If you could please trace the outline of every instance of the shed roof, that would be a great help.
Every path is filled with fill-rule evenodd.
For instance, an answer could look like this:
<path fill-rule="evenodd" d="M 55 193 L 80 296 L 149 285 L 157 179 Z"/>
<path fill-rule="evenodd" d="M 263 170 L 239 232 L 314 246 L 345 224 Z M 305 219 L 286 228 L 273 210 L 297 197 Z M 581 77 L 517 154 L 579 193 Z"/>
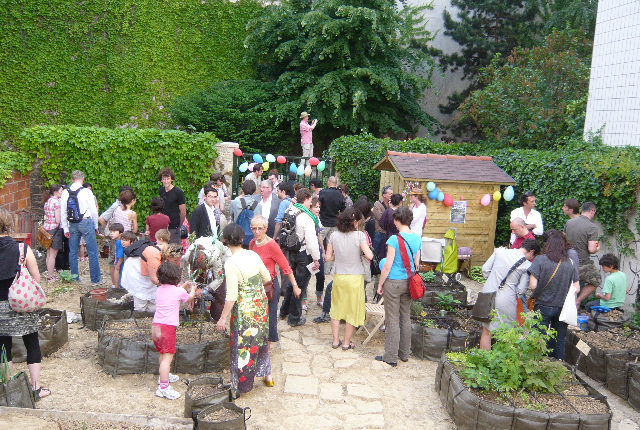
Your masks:
<path fill-rule="evenodd" d="M 372 168 L 379 170 L 396 171 L 405 179 L 465 182 L 495 183 L 512 185 L 516 183 L 514 179 L 492 161 L 492 157 L 484 156 L 471 156 L 407 153 L 392 151 L 387 151 L 385 157 Z"/>

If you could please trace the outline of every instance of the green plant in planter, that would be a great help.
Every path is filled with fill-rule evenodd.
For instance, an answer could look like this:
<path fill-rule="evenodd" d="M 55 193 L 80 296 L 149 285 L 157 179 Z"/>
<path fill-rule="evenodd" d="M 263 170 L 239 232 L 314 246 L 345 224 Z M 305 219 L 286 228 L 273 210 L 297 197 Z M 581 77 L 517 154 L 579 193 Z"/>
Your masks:
<path fill-rule="evenodd" d="M 410 314 L 413 316 L 420 316 L 423 311 L 424 311 L 424 307 L 422 303 L 418 301 L 412 301 L 410 307 Z"/>
<path fill-rule="evenodd" d="M 479 283 L 483 284 L 487 281 L 486 280 L 482 274 L 482 270 L 481 266 L 472 266 L 470 272 L 470 278 L 475 281 Z"/>
<path fill-rule="evenodd" d="M 420 326 L 427 328 L 437 328 L 437 326 L 434 320 L 424 318 L 419 321 Z"/>
<path fill-rule="evenodd" d="M 432 271 L 428 271 L 430 272 L 421 272 L 420 275 L 424 282 L 426 283 L 430 283 L 435 281 L 436 277 L 434 272 Z"/>
<path fill-rule="evenodd" d="M 457 306 L 461 305 L 461 301 L 454 298 L 452 294 L 438 293 L 436 295 L 436 306 L 441 309 L 452 312 L 455 311 Z"/>
<path fill-rule="evenodd" d="M 555 330 L 545 327 L 540 324 L 541 317 L 539 312 L 528 312 L 522 328 L 515 323 L 503 324 L 492 333 L 496 341 L 491 350 L 473 349 L 465 353 L 448 353 L 447 355 L 451 363 L 457 367 L 460 376 L 468 387 L 497 392 L 506 395 L 517 393 L 522 393 L 526 390 L 541 392 L 554 392 L 554 386 L 560 385 L 567 374 L 567 369 L 558 361 L 552 361 L 543 356 L 548 352 L 546 341 L 555 336 Z"/>

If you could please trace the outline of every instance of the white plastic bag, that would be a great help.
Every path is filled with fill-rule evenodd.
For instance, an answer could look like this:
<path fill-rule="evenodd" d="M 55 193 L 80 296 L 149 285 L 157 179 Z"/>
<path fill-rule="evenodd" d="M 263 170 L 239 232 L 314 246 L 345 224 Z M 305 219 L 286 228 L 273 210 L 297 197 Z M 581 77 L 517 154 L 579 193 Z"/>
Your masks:
<path fill-rule="evenodd" d="M 559 320 L 573 326 L 577 327 L 577 314 L 576 299 L 577 293 L 572 283 L 569 288 L 568 292 L 559 317 Z"/>

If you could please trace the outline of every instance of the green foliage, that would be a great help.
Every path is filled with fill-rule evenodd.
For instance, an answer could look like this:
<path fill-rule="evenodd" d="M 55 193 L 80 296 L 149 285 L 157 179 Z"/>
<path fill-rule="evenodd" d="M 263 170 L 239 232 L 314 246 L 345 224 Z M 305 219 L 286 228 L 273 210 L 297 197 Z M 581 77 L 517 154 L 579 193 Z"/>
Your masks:
<path fill-rule="evenodd" d="M 241 0 L 234 2 L 219 0 L 192 0 L 81 1 L 50 0 L 0 1 L 0 110 L 0 141 L 14 139 L 25 126 L 40 124 L 74 124 L 80 126 L 98 125 L 108 128 L 130 123 L 142 126 L 163 127 L 168 120 L 164 107 L 171 98 L 199 87 L 203 81 L 253 78 L 253 68 L 243 61 L 246 23 L 262 13 L 262 5 L 256 0 Z"/>
<path fill-rule="evenodd" d="M 555 0 L 548 2 L 544 2 L 543 19 L 545 33 L 550 33 L 555 29 L 581 29 L 588 39 L 593 40 L 595 28 L 598 0 Z"/>
<path fill-rule="evenodd" d="M 170 167 L 176 175 L 174 184 L 184 191 L 188 208 L 195 208 L 197 201 L 197 192 L 208 179 L 210 167 L 217 154 L 214 144 L 220 141 L 210 133 L 190 134 L 179 131 L 165 131 L 153 129 L 111 129 L 91 127 L 59 126 L 25 128 L 19 139 L 18 148 L 33 158 L 43 159 L 42 175 L 47 185 L 59 181 L 64 171 L 69 178 L 71 171 L 78 169 L 84 172 L 87 182 L 91 182 L 101 208 L 108 208 L 117 197 L 119 186 L 131 185 L 137 195 L 138 205 L 134 208 L 138 214 L 139 225 L 143 225 L 144 218 L 149 212 L 148 205 L 152 197 L 157 196 L 160 185 L 157 176 L 160 167 Z"/>
<path fill-rule="evenodd" d="M 551 361 L 543 357 L 548 350 L 546 346 L 547 340 L 555 336 L 555 331 L 540 324 L 540 313 L 529 312 L 526 317 L 524 326 L 520 327 L 514 323 L 502 325 L 491 334 L 496 341 L 491 350 L 474 349 L 466 353 L 447 353 L 449 360 L 458 367 L 459 374 L 467 386 L 474 388 L 506 394 L 521 392 L 525 390 L 540 392 L 554 392 L 554 387 L 560 385 L 567 373 L 567 369 L 558 361 Z"/>
<path fill-rule="evenodd" d="M 73 291 L 73 289 L 74 289 L 72 285 L 64 285 L 54 288 L 50 294 L 51 296 L 55 296 L 69 292 Z M 68 277 L 63 280 L 62 279 L 62 275 L 61 276 L 61 280 L 66 283 L 70 283 L 74 280 L 73 279 Z M 66 274 L 67 272 L 70 277 L 70 272 L 66 271 L 64 271 L 59 273 L 63 274 L 61 273 L 65 272 Z"/>
<path fill-rule="evenodd" d="M 412 132 L 417 125 L 429 126 L 432 121 L 421 109 L 419 103 L 425 88 L 430 85 L 430 76 L 435 64 L 428 52 L 426 44 L 432 37 L 424 29 L 422 14 L 426 7 L 416 8 L 404 6 L 401 10 L 392 0 L 317 0 L 289 0 L 268 7 L 262 15 L 248 25 L 249 34 L 244 44 L 249 48 L 249 56 L 264 79 L 275 80 L 279 97 L 277 117 L 291 121 L 291 131 L 297 130 L 297 122 L 292 120 L 303 110 L 310 112 L 311 117 L 320 120 L 314 135 L 333 137 L 345 132 L 358 132 L 366 129 L 375 134 Z"/>
<path fill-rule="evenodd" d="M 70 270 L 63 270 L 59 272 L 60 279 L 62 283 L 70 283 L 74 281 L 78 276 L 79 275 L 73 275 Z"/>
<path fill-rule="evenodd" d="M 636 194 L 640 186 L 640 148 L 630 147 L 610 147 L 602 144 L 598 138 L 586 143 L 583 139 L 564 139 L 564 144 L 552 150 L 514 149 L 502 147 L 488 143 L 470 144 L 446 144 L 425 139 L 402 141 L 375 138 L 369 134 L 346 136 L 334 140 L 326 153 L 336 161 L 336 170 L 340 172 L 340 179 L 348 185 L 352 196 L 366 195 L 369 199 L 379 199 L 380 172 L 371 168 L 382 159 L 386 150 L 425 153 L 492 156 L 495 163 L 516 180 L 516 197 L 510 203 L 500 199 L 495 243 L 497 247 L 508 243 L 510 211 L 518 206 L 519 195 L 526 191 L 534 191 L 536 195 L 537 209 L 541 212 L 546 228 L 563 229 L 567 219 L 561 211 L 564 199 L 575 198 L 580 202 L 593 201 L 597 207 L 596 219 L 602 225 L 605 236 L 615 237 L 619 253 L 626 255 L 634 253 L 630 246 L 634 236 L 628 225 L 630 215 L 637 209 Z"/>
<path fill-rule="evenodd" d="M 431 319 L 423 318 L 419 320 L 420 327 L 421 326 L 427 328 L 438 328 L 438 327 L 435 321 Z"/>
<path fill-rule="evenodd" d="M 7 179 L 11 177 L 12 172 L 18 171 L 24 174 L 28 172 L 31 168 L 28 158 L 25 154 L 14 151 L 0 151 L 0 188 L 3 186 Z"/>
<path fill-rule="evenodd" d="M 410 306 L 410 314 L 413 316 L 418 316 L 423 312 L 424 308 L 423 304 L 419 301 L 412 300 Z"/>
<path fill-rule="evenodd" d="M 461 305 L 460 301 L 454 298 L 452 294 L 438 293 L 436 295 L 436 306 L 441 309 L 443 309 L 447 311 L 452 312 L 456 310 L 457 306 Z"/>
<path fill-rule="evenodd" d="M 482 267 L 480 266 L 472 266 L 470 272 L 470 278 L 475 281 L 479 283 L 483 284 L 487 281 L 486 280 L 482 274 Z"/>
<path fill-rule="evenodd" d="M 563 31 L 550 34 L 541 46 L 528 49 L 517 48 L 504 60 L 500 54 L 496 55 L 489 66 L 480 71 L 479 78 L 482 89 L 473 91 L 460 108 L 462 120 L 470 119 L 484 136 L 491 141 L 516 147 L 545 148 L 553 147 L 565 137 L 576 138 L 582 136 L 586 106 L 586 98 L 589 82 L 591 42 L 575 31 Z"/>
<path fill-rule="evenodd" d="M 171 105 L 170 110 L 173 120 L 182 127 L 200 132 L 211 132 L 225 141 L 237 142 L 245 151 L 254 148 L 259 152 L 287 153 L 286 148 L 296 146 L 296 135 L 291 133 L 290 128 L 292 120 L 278 116 L 277 92 L 274 83 L 251 80 L 220 81 L 205 89 L 180 97 Z"/>
<path fill-rule="evenodd" d="M 427 283 L 434 282 L 436 277 L 434 272 L 432 271 L 428 271 L 430 272 L 420 272 L 420 275 L 424 282 Z"/>

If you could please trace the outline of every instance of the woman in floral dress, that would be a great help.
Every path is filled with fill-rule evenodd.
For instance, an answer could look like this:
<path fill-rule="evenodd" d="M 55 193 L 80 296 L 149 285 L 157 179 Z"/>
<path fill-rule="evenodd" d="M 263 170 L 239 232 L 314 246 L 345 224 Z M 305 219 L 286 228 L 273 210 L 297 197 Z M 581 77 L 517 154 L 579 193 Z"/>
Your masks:
<path fill-rule="evenodd" d="M 269 272 L 257 253 L 242 248 L 244 230 L 236 223 L 227 225 L 223 231 L 223 241 L 229 248 L 232 254 L 224 264 L 226 284 L 226 299 L 224 308 L 217 324 L 218 330 L 225 330 L 228 316 L 231 314 L 230 324 L 231 328 L 231 379 L 234 390 L 239 394 L 252 391 L 255 376 L 262 377 L 266 386 L 274 386 L 271 374 L 271 366 L 267 340 L 269 331 L 268 301 L 262 284 L 271 280 Z"/>

